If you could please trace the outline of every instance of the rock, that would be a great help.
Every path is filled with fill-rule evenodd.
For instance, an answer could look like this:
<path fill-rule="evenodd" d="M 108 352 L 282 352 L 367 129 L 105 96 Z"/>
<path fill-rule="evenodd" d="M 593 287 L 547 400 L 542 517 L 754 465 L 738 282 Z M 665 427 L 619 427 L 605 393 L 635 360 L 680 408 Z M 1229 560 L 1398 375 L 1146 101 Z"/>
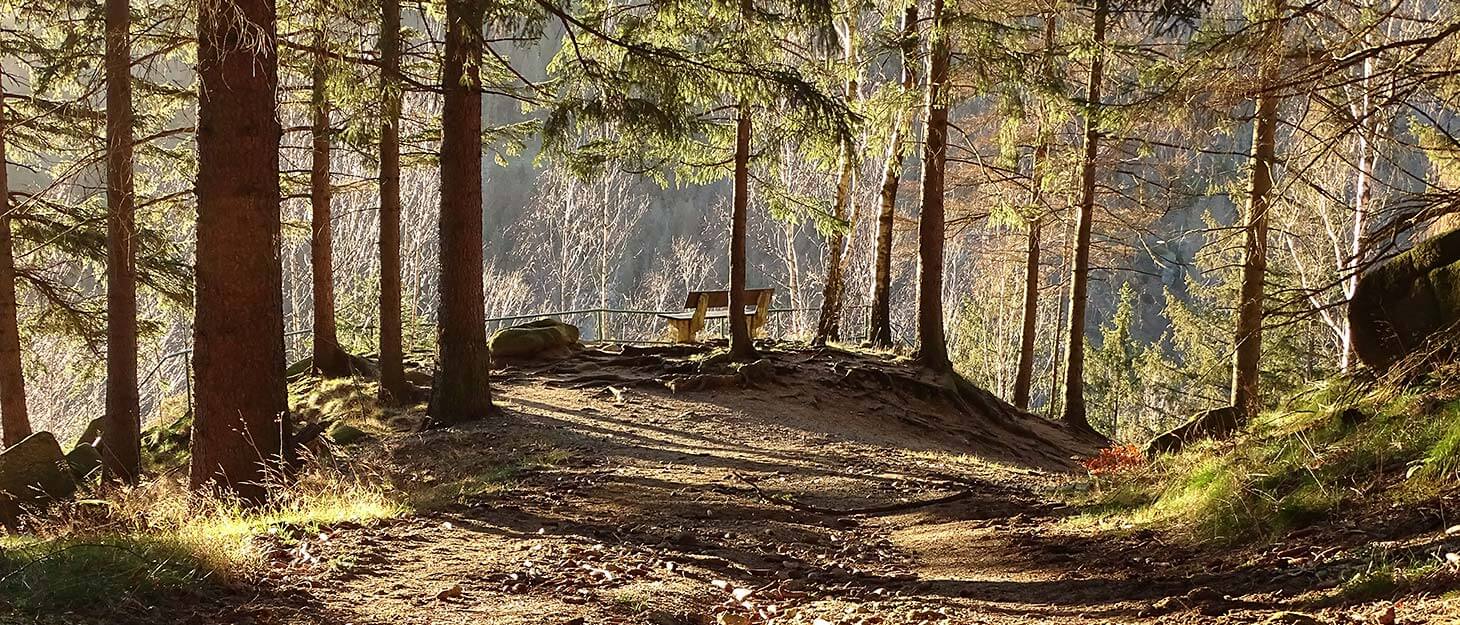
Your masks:
<path fill-rule="evenodd" d="M 25 508 L 44 504 L 53 500 L 70 496 L 76 490 L 76 482 L 55 437 L 50 432 L 38 432 L 0 453 L 0 523 L 14 527 Z"/>
<path fill-rule="evenodd" d="M 96 447 L 90 444 L 78 444 L 72 451 L 66 454 L 65 460 L 75 478 L 79 481 L 83 481 L 101 468 L 103 461 L 102 455 Z"/>
<path fill-rule="evenodd" d="M 1438 332 L 1450 328 L 1460 321 L 1460 229 L 1418 243 L 1411 249 L 1372 268 L 1360 277 L 1348 309 L 1348 317 L 1352 330 L 1354 351 L 1363 362 L 1376 370 L 1383 371 L 1421 346 Z"/>
<path fill-rule="evenodd" d="M 327 435 L 334 443 L 341 445 L 348 445 L 356 442 L 367 436 L 367 433 L 360 429 L 345 423 L 336 423 L 329 428 Z"/>
<path fill-rule="evenodd" d="M 489 342 L 489 349 L 493 358 L 535 358 L 551 352 L 564 350 L 578 345 L 580 334 L 577 327 L 554 319 L 542 319 L 529 323 L 500 330 L 493 335 Z"/>
<path fill-rule="evenodd" d="M 1322 625 L 1320 621 L 1309 615 L 1297 612 L 1282 611 L 1273 614 L 1263 621 L 1263 625 Z"/>
<path fill-rule="evenodd" d="M 763 383 L 773 381 L 775 377 L 775 367 L 773 362 L 767 359 L 760 359 L 752 362 L 734 365 L 733 369 L 743 377 L 747 382 L 754 383 Z"/>
<path fill-rule="evenodd" d="M 303 375 L 311 371 L 313 367 L 313 361 L 312 357 L 306 357 L 286 367 L 286 377 L 290 379 Z"/>
<path fill-rule="evenodd" d="M 1231 406 L 1225 406 L 1199 413 L 1181 425 L 1152 439 L 1147 446 L 1147 455 L 1154 456 L 1163 453 L 1174 453 L 1190 443 L 1206 438 L 1222 438 L 1234 432 L 1238 427 L 1236 410 Z"/>
<path fill-rule="evenodd" d="M 90 421 L 83 432 L 78 438 L 72 448 L 84 445 L 97 446 L 100 441 L 104 422 L 103 418 L 97 418 Z"/>

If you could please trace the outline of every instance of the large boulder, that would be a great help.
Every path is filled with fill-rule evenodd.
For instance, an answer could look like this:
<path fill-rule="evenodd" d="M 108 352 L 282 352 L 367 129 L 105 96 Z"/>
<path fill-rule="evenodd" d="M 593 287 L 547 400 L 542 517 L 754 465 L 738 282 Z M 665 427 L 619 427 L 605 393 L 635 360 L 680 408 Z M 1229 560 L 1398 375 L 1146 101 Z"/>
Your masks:
<path fill-rule="evenodd" d="M 1360 278 L 1348 310 L 1352 330 L 1354 351 L 1365 364 L 1381 372 L 1423 345 L 1438 332 L 1452 328 L 1460 321 L 1460 229 L 1418 243 L 1410 250 L 1372 268 Z"/>
<path fill-rule="evenodd" d="M 533 358 L 561 352 L 578 344 L 580 337 L 579 329 L 575 326 L 553 319 L 542 319 L 533 322 L 500 330 L 493 335 L 489 342 L 489 349 L 493 358 Z"/>
<path fill-rule="evenodd" d="M 1236 409 L 1232 406 L 1224 406 L 1199 413 L 1184 423 L 1152 439 L 1147 445 L 1147 454 L 1153 457 L 1163 453 L 1175 453 L 1188 444 L 1207 438 L 1223 438 L 1235 432 L 1239 425 Z"/>
<path fill-rule="evenodd" d="M 65 455 L 65 459 L 74 477 L 79 481 L 85 481 L 95 474 L 102 468 L 103 458 L 98 448 L 90 444 L 78 444 L 78 445 Z"/>
<path fill-rule="evenodd" d="M 38 432 L 0 453 L 0 522 L 13 527 L 26 508 L 41 505 L 53 500 L 70 496 L 76 490 L 76 481 L 55 437 L 50 432 Z"/>

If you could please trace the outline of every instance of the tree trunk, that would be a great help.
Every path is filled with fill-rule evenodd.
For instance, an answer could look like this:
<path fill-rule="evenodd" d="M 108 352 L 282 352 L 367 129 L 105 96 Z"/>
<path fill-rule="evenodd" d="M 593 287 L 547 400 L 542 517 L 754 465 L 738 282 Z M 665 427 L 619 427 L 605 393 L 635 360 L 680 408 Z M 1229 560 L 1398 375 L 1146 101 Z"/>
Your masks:
<path fill-rule="evenodd" d="M 837 220 L 848 220 L 848 231 L 838 231 L 829 238 L 825 283 L 817 331 L 812 341 L 812 345 L 823 345 L 829 340 L 840 340 L 840 323 L 845 285 L 846 260 L 849 255 L 849 242 L 856 234 L 856 211 L 848 207 L 853 203 L 855 150 L 854 141 L 849 138 L 842 144 L 839 162 L 839 174 L 833 213 Z M 856 64 L 856 44 L 855 37 L 857 25 L 854 10 L 848 10 L 843 43 L 843 56 L 848 65 L 854 68 Z M 844 97 L 849 106 L 856 100 L 858 93 L 858 80 L 854 77 L 848 79 L 844 86 Z"/>
<path fill-rule="evenodd" d="M 11 229 L 12 214 L 9 199 L 8 175 L 5 164 L 5 114 L 3 85 L 0 85 L 0 440 L 4 447 L 12 446 L 32 434 L 27 409 L 22 367 L 15 282 L 16 278 Z"/>
<path fill-rule="evenodd" d="M 1247 207 L 1241 289 L 1235 336 L 1231 397 L 1238 427 L 1255 417 L 1261 406 L 1259 375 L 1265 275 L 1266 271 L 1269 217 L 1275 160 L 1275 144 L 1279 99 L 1273 91 L 1276 74 L 1275 60 L 1264 58 L 1260 67 L 1257 84 L 1261 90 L 1257 97 L 1253 134 L 1253 148 L 1250 171 L 1250 191 Z M 1282 30 L 1278 6 L 1270 6 L 1263 38 L 1273 46 L 1280 41 Z"/>
<path fill-rule="evenodd" d="M 484 322 L 481 106 L 480 80 L 482 11 L 478 0 L 448 0 L 444 74 L 443 134 L 440 163 L 442 190 L 439 229 L 440 253 L 440 307 L 438 323 L 438 363 L 427 413 L 437 425 L 446 425 L 487 417 L 492 408 L 489 385 L 489 362 Z"/>
<path fill-rule="evenodd" d="M 332 229 L 331 144 L 330 105 L 326 94 L 328 76 L 327 59 L 323 51 L 325 44 L 322 33 L 316 40 L 317 51 L 313 60 L 311 108 L 312 112 L 311 221 L 312 228 L 310 245 L 312 270 L 313 320 L 313 369 L 325 378 L 349 376 L 350 368 L 348 358 L 338 343 L 332 268 Z"/>
<path fill-rule="evenodd" d="M 401 116 L 400 49 L 400 0 L 382 0 L 382 21 L 380 41 L 381 67 L 381 89 L 385 110 L 380 139 L 380 225 L 379 239 L 381 271 L 379 337 L 380 399 L 388 403 L 402 403 L 411 394 L 403 372 L 402 303 L 400 246 L 400 221 L 401 207 L 399 121 Z"/>
<path fill-rule="evenodd" d="M 730 279 L 728 319 L 731 339 L 730 354 L 734 360 L 747 360 L 755 358 L 756 354 L 745 313 L 745 298 L 747 259 L 746 250 L 747 228 L 749 163 L 751 144 L 751 122 L 749 106 L 742 103 L 737 121 L 736 146 L 734 156 L 734 184 L 731 221 L 730 254 Z"/>
<path fill-rule="evenodd" d="M 137 317 L 135 251 L 132 240 L 135 229 L 133 167 L 133 149 L 129 27 L 130 0 L 105 0 L 107 187 L 107 363 L 105 415 L 101 438 L 104 478 L 135 485 L 140 474 L 140 417 L 137 362 Z"/>
<path fill-rule="evenodd" d="M 1103 78 L 1105 30 L 1108 7 L 1107 0 L 1096 0 L 1093 29 L 1093 44 L 1095 49 L 1087 87 L 1084 142 L 1084 156 L 1081 166 L 1081 198 L 1078 211 L 1071 274 L 1071 290 L 1066 343 L 1065 394 L 1063 420 L 1074 427 L 1086 430 L 1092 430 L 1088 422 L 1084 392 L 1084 351 L 1092 225 L 1096 194 L 1096 160 L 1098 153 L 1100 134 L 1100 89 Z"/>
<path fill-rule="evenodd" d="M 1037 216 L 1029 222 L 1026 244 L 1026 258 L 1023 311 L 1019 359 L 1017 364 L 1013 395 L 1013 404 L 1022 410 L 1028 410 L 1030 397 L 1035 356 L 1040 275 L 1039 271 L 1042 218 Z"/>
<path fill-rule="evenodd" d="M 942 300 L 945 226 L 944 217 L 944 178 L 946 162 L 947 104 L 944 100 L 949 68 L 950 54 L 943 0 L 932 0 L 933 31 L 929 40 L 930 46 L 923 165 L 921 208 L 919 219 L 919 238 L 918 361 L 927 368 L 943 372 L 951 369 L 945 338 Z"/>
<path fill-rule="evenodd" d="M 905 149 L 903 141 L 908 121 L 904 111 L 896 115 L 883 171 L 874 258 L 874 272 L 868 333 L 869 341 L 873 347 L 890 348 L 893 344 L 890 322 L 890 298 L 891 266 L 897 193 L 902 172 Z M 902 24 L 902 86 L 907 93 L 916 86 L 917 23 L 918 19 L 917 2 L 910 2 L 904 12 Z"/>
<path fill-rule="evenodd" d="M 282 444 L 289 429 L 285 376 L 280 249 L 279 149 L 281 129 L 276 113 L 277 67 L 275 5 L 269 0 L 206 0 L 200 6 L 197 68 L 201 86 L 197 136 L 198 149 L 196 283 L 193 366 L 196 378 L 190 482 L 196 487 L 214 487 L 255 502 L 265 499 L 267 481 L 282 471 Z"/>
<path fill-rule="evenodd" d="M 1013 404 L 1023 410 L 1028 410 L 1034 369 L 1040 280 L 1041 237 L 1043 224 L 1042 193 L 1043 178 L 1041 169 L 1044 165 L 1049 149 L 1049 142 L 1041 122 L 1037 130 L 1038 135 L 1030 170 L 1030 205 L 1035 214 L 1029 222 L 1026 244 L 1026 263 L 1023 313 L 1019 356 L 1013 393 Z M 1045 70 L 1049 73 L 1053 52 L 1055 29 L 1055 18 L 1051 15 L 1045 19 Z"/>

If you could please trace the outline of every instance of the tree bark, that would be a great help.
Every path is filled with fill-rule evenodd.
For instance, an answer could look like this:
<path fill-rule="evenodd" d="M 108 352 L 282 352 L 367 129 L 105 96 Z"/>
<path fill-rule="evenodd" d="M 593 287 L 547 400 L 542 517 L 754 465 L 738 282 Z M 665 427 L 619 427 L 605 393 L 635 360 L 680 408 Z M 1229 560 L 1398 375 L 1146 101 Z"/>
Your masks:
<path fill-rule="evenodd" d="M 823 345 L 829 340 L 840 340 L 840 324 L 845 286 L 846 259 L 849 255 L 849 242 L 856 232 L 856 210 L 849 208 L 853 201 L 855 148 L 853 140 L 849 138 L 842 144 L 839 162 L 839 174 L 833 213 L 837 220 L 848 220 L 848 231 L 836 231 L 829 239 L 826 272 L 821 309 L 816 333 L 812 345 Z M 856 43 L 855 38 L 857 25 L 854 10 L 848 10 L 843 45 L 843 57 L 848 65 L 855 68 Z M 846 81 L 844 88 L 844 98 L 849 105 L 856 100 L 858 92 L 858 82 L 855 76 Z"/>
<path fill-rule="evenodd" d="M 1032 384 L 1035 355 L 1040 279 L 1041 238 L 1043 223 L 1042 194 L 1043 168 L 1049 149 L 1049 142 L 1041 122 L 1037 130 L 1038 135 L 1030 170 L 1030 205 L 1035 214 L 1029 221 L 1026 243 L 1026 263 L 1023 313 L 1019 356 L 1013 393 L 1013 404 L 1023 410 L 1028 410 Z M 1055 18 L 1051 15 L 1045 19 L 1045 73 L 1051 72 L 1050 63 L 1053 57 Z"/>
<path fill-rule="evenodd" d="M 745 298 L 747 263 L 746 245 L 747 233 L 749 163 L 752 130 L 749 106 L 742 103 L 737 120 L 736 146 L 734 156 L 734 181 L 731 222 L 730 251 L 730 279 L 728 319 L 731 339 L 730 356 L 737 360 L 748 360 L 757 357 L 745 314 Z"/>
<path fill-rule="evenodd" d="M 1026 258 L 1023 311 L 1019 359 L 1017 364 L 1012 403 L 1022 410 L 1028 410 L 1031 391 L 1035 354 L 1040 276 L 1039 270 L 1042 221 L 1042 217 L 1037 216 L 1029 222 L 1026 243 Z M 1040 160 L 1041 156 L 1037 155 L 1035 160 Z"/>
<path fill-rule="evenodd" d="M 869 341 L 873 347 L 890 348 L 893 344 L 890 320 L 891 259 L 893 244 L 897 193 L 902 173 L 905 152 L 904 139 L 908 122 L 904 111 L 896 116 L 883 171 L 874 258 L 874 275 L 868 333 Z M 917 2 L 910 2 L 904 12 L 901 28 L 902 66 L 902 88 L 909 93 L 916 86 L 917 25 L 918 17 Z"/>
<path fill-rule="evenodd" d="M 479 0 L 448 0 L 444 72 L 443 138 L 441 147 L 440 272 L 440 307 L 438 323 L 438 362 L 427 412 L 437 425 L 447 425 L 487 417 L 492 409 L 489 385 L 489 355 L 486 343 L 484 320 L 481 108 L 480 69 L 483 46 L 481 30 L 483 15 Z"/>
<path fill-rule="evenodd" d="M 388 403 L 401 403 L 409 397 L 410 390 L 404 376 L 403 363 L 401 268 L 400 249 L 400 220 L 401 210 L 399 121 L 401 116 L 400 47 L 400 0 L 382 0 L 382 22 L 379 46 L 381 55 L 381 90 L 384 100 L 385 114 L 380 137 L 380 217 L 379 240 L 381 269 L 379 337 L 380 399 Z"/>
<path fill-rule="evenodd" d="M 933 30 L 929 38 L 930 46 L 923 165 L 921 208 L 919 219 L 919 241 L 918 360 L 923 367 L 938 371 L 952 370 L 945 339 L 942 299 L 945 225 L 944 218 L 944 178 L 946 163 L 947 116 L 946 93 L 950 56 L 946 19 L 943 0 L 933 0 L 932 7 Z"/>
<path fill-rule="evenodd" d="M 1108 6 L 1107 0 L 1096 0 L 1093 27 L 1093 44 L 1095 49 L 1087 86 L 1084 143 L 1084 156 L 1081 166 L 1081 193 L 1072 258 L 1071 288 L 1066 347 L 1064 421 L 1078 429 L 1092 430 L 1088 422 L 1084 392 L 1084 355 L 1093 213 L 1096 200 L 1096 159 L 1098 154 L 1100 134 L 1100 102 L 1104 63 L 1104 47 Z"/>
<path fill-rule="evenodd" d="M 276 115 L 277 71 L 275 4 L 268 0 L 204 0 L 199 11 L 198 70 L 201 87 L 197 136 L 198 148 L 196 286 L 193 365 L 196 376 L 191 468 L 193 487 L 219 489 L 253 502 L 264 500 L 267 482 L 282 472 L 282 443 L 289 431 L 284 360 L 280 242 L 279 146 L 282 127 Z"/>
<path fill-rule="evenodd" d="M 104 479 L 136 484 L 140 471 L 140 417 L 137 364 L 137 317 L 135 251 L 133 244 L 135 225 L 133 168 L 133 109 L 131 101 L 131 58 L 129 36 L 130 0 L 105 0 L 107 187 L 107 362 L 105 416 L 101 436 Z"/>
<path fill-rule="evenodd" d="M 351 372 L 348 358 L 339 345 L 335 314 L 332 262 L 332 228 L 331 143 L 330 105 L 327 94 L 328 68 L 324 50 L 325 43 L 322 33 L 315 40 L 316 51 L 313 61 L 311 94 L 312 128 L 311 203 L 311 239 L 310 246 L 312 271 L 313 319 L 312 346 L 314 371 L 324 378 L 346 377 Z"/>
<path fill-rule="evenodd" d="M 1261 90 L 1257 96 L 1250 173 L 1250 192 L 1247 206 L 1240 296 L 1235 335 L 1231 397 L 1238 427 L 1256 416 L 1261 407 L 1259 375 L 1265 275 L 1266 271 L 1269 221 L 1275 159 L 1275 139 L 1278 116 L 1279 97 L 1273 92 L 1277 69 L 1272 56 L 1261 60 L 1257 84 Z M 1282 35 L 1280 4 L 1270 4 L 1263 38 L 1271 45 L 1277 45 Z"/>
<path fill-rule="evenodd" d="M 5 157 L 6 129 L 3 85 L 0 85 L 0 441 L 6 447 L 12 446 L 32 434 L 26 403 L 18 323 L 18 314 L 15 282 L 16 278 L 11 228 L 12 214 L 9 199 L 8 176 Z"/>

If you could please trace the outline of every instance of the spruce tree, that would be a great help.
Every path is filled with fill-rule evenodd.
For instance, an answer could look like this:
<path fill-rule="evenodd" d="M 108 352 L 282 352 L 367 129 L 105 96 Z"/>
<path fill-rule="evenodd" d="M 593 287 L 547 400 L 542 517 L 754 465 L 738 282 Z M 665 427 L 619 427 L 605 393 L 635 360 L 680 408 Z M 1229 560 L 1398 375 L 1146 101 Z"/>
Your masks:
<path fill-rule="evenodd" d="M 489 361 L 484 324 L 483 259 L 481 80 L 483 9 L 481 0 L 447 0 L 445 53 L 442 88 L 444 93 L 440 163 L 442 191 L 439 230 L 440 260 L 440 309 L 438 315 L 438 360 L 427 412 L 436 424 L 447 425 L 487 417 L 492 408 L 489 384 Z"/>
<path fill-rule="evenodd" d="M 1077 207 L 1070 276 L 1071 289 L 1069 312 L 1067 319 L 1065 353 L 1065 390 L 1062 420 L 1078 429 L 1090 430 L 1084 394 L 1084 369 L 1085 333 L 1089 294 L 1090 252 L 1097 187 L 1096 161 L 1099 153 L 1101 84 L 1104 78 L 1105 44 L 1109 0 L 1095 0 L 1091 37 L 1093 53 L 1084 101 L 1084 155 L 1080 165 L 1080 197 Z"/>
<path fill-rule="evenodd" d="M 14 214 L 11 206 L 7 173 L 6 146 L 8 132 L 5 88 L 0 83 L 0 440 L 6 448 L 15 444 L 32 434 L 25 396 L 25 383 L 22 369 L 16 293 L 16 278 L 12 226 Z"/>
<path fill-rule="evenodd" d="M 129 0 L 105 0 L 105 9 L 107 233 L 107 342 L 106 411 L 100 444 L 105 477 L 129 483 L 136 483 L 141 469 L 140 446 L 140 415 L 138 380 L 135 221 L 133 169 L 133 121 Z"/>
<path fill-rule="evenodd" d="M 928 37 L 928 81 L 926 90 L 921 207 L 918 224 L 919 260 L 917 330 L 918 346 L 917 359 L 923 367 L 936 371 L 952 371 L 946 343 L 943 314 L 943 275 L 945 232 L 944 198 L 947 155 L 949 66 L 951 58 L 947 17 L 943 0 L 932 0 L 931 31 Z"/>
<path fill-rule="evenodd" d="M 229 491 L 248 501 L 262 501 L 270 478 L 282 469 L 283 445 L 290 432 L 285 384 L 280 249 L 279 147 L 281 132 L 275 101 L 278 79 L 276 16 L 274 4 L 266 0 L 207 0 L 201 4 L 198 20 L 198 74 L 200 81 L 197 139 L 198 149 L 196 299 L 193 363 L 196 378 L 191 453 L 191 482 L 196 487 Z"/>
<path fill-rule="evenodd" d="M 384 401 L 396 403 L 407 401 L 410 391 L 403 369 L 401 271 L 400 247 L 401 243 L 400 130 L 403 86 L 401 79 L 401 9 L 399 0 L 381 0 L 381 24 L 379 44 L 381 71 L 381 93 L 383 105 L 379 144 L 379 182 L 380 204 L 379 224 L 380 276 L 379 338 L 380 398 Z"/>

